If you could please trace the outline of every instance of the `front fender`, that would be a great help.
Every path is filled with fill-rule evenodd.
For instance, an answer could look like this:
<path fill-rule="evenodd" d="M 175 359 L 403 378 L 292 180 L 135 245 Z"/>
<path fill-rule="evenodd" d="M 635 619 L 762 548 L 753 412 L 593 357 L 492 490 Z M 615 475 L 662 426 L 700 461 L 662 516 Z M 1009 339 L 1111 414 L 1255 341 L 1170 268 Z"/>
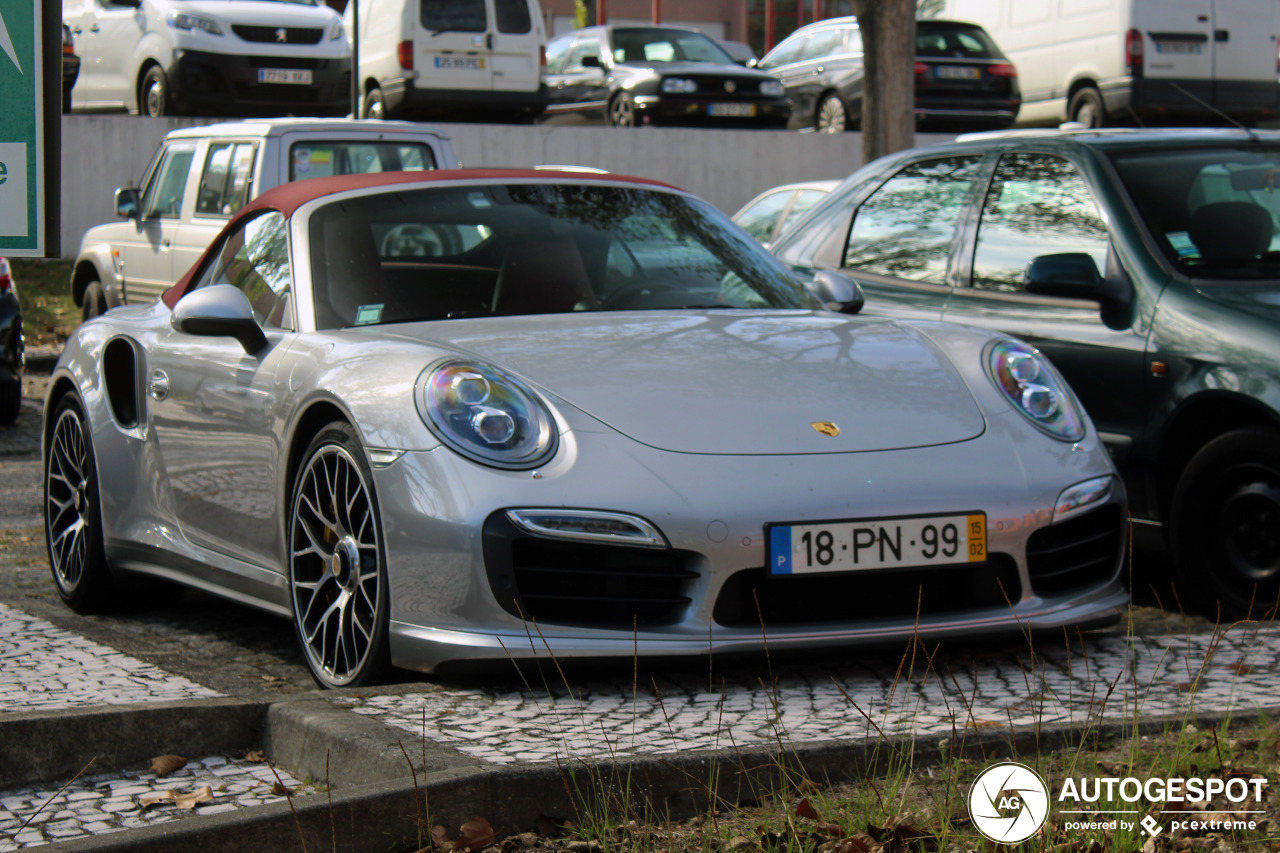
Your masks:
<path fill-rule="evenodd" d="M 90 282 L 96 280 L 101 283 L 107 295 L 108 308 L 123 304 L 123 278 L 118 272 L 113 259 L 110 245 L 105 242 L 86 242 L 82 247 L 75 261 L 70 282 L 71 294 L 76 305 L 82 307 L 86 288 Z"/>

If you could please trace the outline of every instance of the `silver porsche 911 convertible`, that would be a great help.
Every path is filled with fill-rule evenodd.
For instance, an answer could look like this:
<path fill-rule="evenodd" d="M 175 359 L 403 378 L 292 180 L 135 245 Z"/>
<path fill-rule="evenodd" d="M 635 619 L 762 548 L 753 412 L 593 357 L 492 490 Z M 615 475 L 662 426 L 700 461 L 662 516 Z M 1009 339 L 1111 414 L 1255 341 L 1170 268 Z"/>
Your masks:
<path fill-rule="evenodd" d="M 189 585 L 291 618 L 315 679 L 329 687 L 372 683 L 392 666 L 422 671 L 509 658 L 704 654 L 770 648 L 814 649 L 883 639 L 960 637 L 1111 622 L 1128 599 L 1118 577 L 1126 537 L 1124 491 L 1092 425 L 1053 367 L 1030 345 L 973 328 L 858 318 L 859 290 L 834 272 L 801 283 L 723 215 L 695 197 L 653 181 L 567 171 L 446 171 L 317 179 L 272 189 L 235 215 L 198 264 L 154 305 L 122 307 L 80 327 L 57 364 L 46 403 L 44 452 L 46 525 L 53 576 L 63 601 L 82 612 L 116 601 L 124 576 L 153 576 Z"/>

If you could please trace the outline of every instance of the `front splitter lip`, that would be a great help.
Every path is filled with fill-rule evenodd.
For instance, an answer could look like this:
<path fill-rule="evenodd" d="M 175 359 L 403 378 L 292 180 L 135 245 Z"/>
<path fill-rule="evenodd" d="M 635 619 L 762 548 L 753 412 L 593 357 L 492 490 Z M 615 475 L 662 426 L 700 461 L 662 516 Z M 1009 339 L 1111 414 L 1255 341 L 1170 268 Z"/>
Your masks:
<path fill-rule="evenodd" d="M 474 631 L 436 628 L 393 621 L 390 627 L 393 664 L 402 668 L 429 672 L 443 662 L 546 658 L 629 658 L 635 656 L 690 656 L 769 650 L 820 648 L 879 644 L 912 638 L 937 639 L 960 637 L 987 638 L 1000 633 L 1012 634 L 1059 629 L 1065 626 L 1102 626 L 1120 619 L 1130 598 L 1118 579 L 1095 590 L 1066 600 L 1060 598 L 1019 605 L 1012 612 L 976 614 L 972 616 L 880 625 L 829 627 L 814 630 L 770 628 L 762 638 L 761 632 L 717 627 L 709 634 L 656 635 L 652 632 L 634 635 L 619 631 L 588 632 L 569 626 L 529 624 L 527 631 Z"/>

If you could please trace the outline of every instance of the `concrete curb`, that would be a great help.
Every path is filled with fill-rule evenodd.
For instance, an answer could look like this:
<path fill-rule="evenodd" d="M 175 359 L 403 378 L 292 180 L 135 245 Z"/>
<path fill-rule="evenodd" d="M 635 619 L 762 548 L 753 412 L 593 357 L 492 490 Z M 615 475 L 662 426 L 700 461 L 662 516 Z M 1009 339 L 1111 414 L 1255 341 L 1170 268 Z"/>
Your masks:
<path fill-rule="evenodd" d="M 229 813 L 186 818 L 169 823 L 59 843 L 67 851 L 117 851 L 145 849 L 152 853 L 279 851 L 299 849 L 384 853 L 389 849 L 416 849 L 428 842 L 431 824 L 443 825 L 455 833 L 462 822 L 481 816 L 490 822 L 499 838 L 533 828 L 540 815 L 579 819 L 578 804 L 615 805 L 624 801 L 656 820 L 683 818 L 705 810 L 712 799 L 734 805 L 784 790 L 802 778 L 834 782 L 883 771 L 891 766 L 918 766 L 941 762 L 947 754 L 988 760 L 1073 746 L 1092 736 L 1159 732 L 1193 723 L 1199 727 L 1222 722 L 1226 714 L 1184 715 L 1146 720 L 995 731 L 957 728 L 950 739 L 923 741 L 911 736 L 775 746 L 738 751 L 701 751 L 633 761 L 512 766 L 485 765 L 448 747 L 420 739 L 406 742 L 407 733 L 334 706 L 324 699 L 309 698 L 264 705 L 223 700 L 111 712 L 98 711 L 13 721 L 45 739 L 81 731 L 83 738 L 115 744 L 114 756 L 145 753 L 157 744 L 153 734 L 175 724 L 206 743 L 237 741 L 260 731 L 274 761 L 297 776 L 329 782 L 329 793 Z M 20 729 L 0 728 L 0 742 L 12 744 Z M 223 725 L 203 730 L 217 714 L 226 717 Z M 199 752 L 193 743 L 183 742 L 179 751 Z M 172 749 L 177 735 L 166 736 L 166 750 Z"/>

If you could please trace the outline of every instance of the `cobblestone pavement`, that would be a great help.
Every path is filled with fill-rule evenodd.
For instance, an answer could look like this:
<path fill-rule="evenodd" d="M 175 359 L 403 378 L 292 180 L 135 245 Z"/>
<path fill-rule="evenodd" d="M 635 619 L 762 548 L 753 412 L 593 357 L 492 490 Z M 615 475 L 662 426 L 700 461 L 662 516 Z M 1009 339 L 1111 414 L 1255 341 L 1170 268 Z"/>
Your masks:
<path fill-rule="evenodd" d="M 0 711 L 34 711 L 162 701 L 215 698 L 222 694 L 64 630 L 0 603 Z"/>
<path fill-rule="evenodd" d="M 1141 638 L 1116 636 L 994 650 L 978 654 L 895 659 L 869 655 L 862 663 L 794 669 L 774 680 L 763 670 L 756 678 L 719 676 L 604 680 L 511 689 L 434 690 L 407 695 L 333 699 L 353 710 L 496 764 L 533 763 L 676 753 L 682 751 L 911 735 L 936 741 L 969 729 L 1041 726 L 1048 728 L 1197 712 L 1249 711 L 1279 704 L 1280 629 L 1253 625 L 1222 632 Z"/>
<path fill-rule="evenodd" d="M 163 823 L 189 815 L 207 815 L 283 801 L 287 798 L 317 793 L 317 789 L 263 763 L 209 756 L 199 761 L 189 761 L 184 767 L 162 778 L 153 773 L 121 773 L 81 777 L 64 787 L 36 788 L 0 792 L 0 850 L 31 847 L 93 835 L 99 835 Z M 177 797 L 198 794 L 207 787 L 207 799 L 188 809 L 170 799 L 151 805 L 147 797 L 172 791 Z"/>

